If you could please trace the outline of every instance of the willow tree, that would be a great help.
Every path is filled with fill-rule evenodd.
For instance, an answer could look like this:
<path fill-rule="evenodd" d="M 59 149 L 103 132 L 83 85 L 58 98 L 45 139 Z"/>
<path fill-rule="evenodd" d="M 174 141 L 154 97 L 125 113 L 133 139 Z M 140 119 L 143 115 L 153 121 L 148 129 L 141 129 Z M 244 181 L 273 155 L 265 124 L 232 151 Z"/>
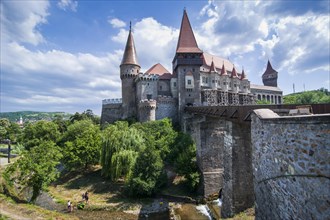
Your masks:
<path fill-rule="evenodd" d="M 105 177 L 109 177 L 113 180 L 116 180 L 121 177 L 127 178 L 131 173 L 132 169 L 134 165 L 139 152 L 145 147 L 145 142 L 142 136 L 137 129 L 128 126 L 128 122 L 120 121 L 112 125 L 110 125 L 103 131 L 102 138 L 102 146 L 101 157 L 102 173 Z"/>

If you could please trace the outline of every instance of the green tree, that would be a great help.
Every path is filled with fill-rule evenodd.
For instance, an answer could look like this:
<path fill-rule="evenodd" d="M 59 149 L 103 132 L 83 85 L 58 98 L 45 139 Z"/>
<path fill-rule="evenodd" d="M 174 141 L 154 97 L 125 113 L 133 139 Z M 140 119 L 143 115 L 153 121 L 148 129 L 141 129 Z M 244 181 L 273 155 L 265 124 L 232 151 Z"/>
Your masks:
<path fill-rule="evenodd" d="M 69 170 L 73 169 L 86 168 L 90 165 L 96 164 L 99 162 L 101 146 L 101 135 L 100 131 L 99 126 L 95 125 L 91 120 L 87 119 L 85 120 L 75 121 L 72 125 L 68 126 L 67 130 L 64 134 L 60 143 L 62 143 L 63 161 L 65 165 Z"/>
<path fill-rule="evenodd" d="M 261 100 L 257 100 L 257 102 L 256 103 L 260 105 L 269 104 L 271 104 L 271 102 L 266 100 L 267 99 L 263 99 Z"/>
<path fill-rule="evenodd" d="M 173 145 L 177 136 L 177 132 L 173 129 L 173 126 L 171 121 L 168 117 L 164 119 L 155 121 L 151 121 L 143 123 L 137 123 L 132 125 L 132 127 L 134 127 L 138 129 L 141 133 L 146 141 L 146 145 L 149 147 L 154 146 L 156 150 L 158 150 L 162 159 L 163 160 L 167 160 L 167 156 L 169 155 L 171 146 Z"/>
<path fill-rule="evenodd" d="M 191 191 L 196 191 L 199 184 L 199 182 L 200 176 L 198 170 L 197 162 L 196 157 L 196 146 L 190 136 L 190 135 L 183 133 L 179 133 L 179 134 L 176 140 L 175 147 L 172 153 L 176 156 L 174 158 L 175 162 L 174 163 L 177 174 L 184 175 L 185 179 L 186 178 L 188 186 L 189 187 Z"/>
<path fill-rule="evenodd" d="M 162 186 L 166 181 L 166 175 L 163 171 L 163 162 L 158 151 L 153 147 L 147 147 L 142 151 L 140 152 L 135 164 L 133 172 L 129 179 L 127 186 L 130 195 L 138 197 L 143 196 L 150 196 L 157 192 Z"/>
<path fill-rule="evenodd" d="M 284 104 L 313 104 L 330 103 L 330 95 L 327 89 L 321 88 L 322 89 L 312 91 L 308 91 L 304 92 L 291 94 L 284 96 Z"/>
<path fill-rule="evenodd" d="M 102 146 L 101 157 L 102 173 L 105 177 L 109 177 L 113 180 L 116 180 L 121 177 L 125 178 L 130 175 L 132 168 L 134 164 L 139 151 L 145 147 L 145 141 L 137 129 L 128 126 L 128 122 L 124 121 L 119 121 L 114 124 L 110 125 L 106 127 L 102 134 Z"/>
<path fill-rule="evenodd" d="M 56 168 L 62 155 L 61 154 L 59 149 L 54 142 L 50 141 L 41 141 L 39 145 L 35 146 L 28 151 L 24 151 L 19 159 L 13 164 L 8 166 L 6 170 L 7 176 L 10 176 L 12 182 L 17 182 L 23 186 L 32 188 L 32 193 L 31 202 L 35 202 L 36 199 L 42 190 L 46 189 L 47 186 L 58 177 L 59 174 Z"/>
<path fill-rule="evenodd" d="M 56 143 L 60 135 L 57 124 L 53 122 L 49 121 L 38 121 L 35 123 L 27 123 L 27 124 L 24 129 L 22 134 L 23 144 L 27 150 L 28 150 L 33 147 L 38 145 L 43 141 L 52 141 Z"/>
<path fill-rule="evenodd" d="M 9 119 L 5 118 L 1 118 L 0 121 L 0 141 L 5 139 L 9 138 L 7 134 L 8 134 L 8 129 L 10 125 L 10 123 Z"/>
<path fill-rule="evenodd" d="M 84 120 L 88 119 L 92 120 L 94 124 L 100 124 L 100 117 L 96 115 L 94 115 L 93 111 L 89 109 L 88 109 L 82 113 L 81 114 L 77 112 L 73 115 L 70 118 L 70 122 L 73 123 L 76 121 Z"/>

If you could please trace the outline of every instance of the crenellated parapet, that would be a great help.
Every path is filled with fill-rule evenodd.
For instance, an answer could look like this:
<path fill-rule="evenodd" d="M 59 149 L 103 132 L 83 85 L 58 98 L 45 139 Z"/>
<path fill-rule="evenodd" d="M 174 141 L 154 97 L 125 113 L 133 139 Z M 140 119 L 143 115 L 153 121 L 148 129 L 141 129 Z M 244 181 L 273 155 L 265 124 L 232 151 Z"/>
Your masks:
<path fill-rule="evenodd" d="M 102 100 L 102 105 L 113 104 L 122 104 L 122 98 L 115 98 L 113 99 L 106 99 Z"/>
<path fill-rule="evenodd" d="M 160 104 L 175 104 L 177 103 L 177 99 L 170 96 L 158 96 L 157 99 L 157 103 Z"/>
<path fill-rule="evenodd" d="M 140 73 L 136 76 L 135 81 L 135 82 L 144 81 L 157 81 L 159 80 L 159 76 L 155 74 L 148 74 L 144 73 Z"/>

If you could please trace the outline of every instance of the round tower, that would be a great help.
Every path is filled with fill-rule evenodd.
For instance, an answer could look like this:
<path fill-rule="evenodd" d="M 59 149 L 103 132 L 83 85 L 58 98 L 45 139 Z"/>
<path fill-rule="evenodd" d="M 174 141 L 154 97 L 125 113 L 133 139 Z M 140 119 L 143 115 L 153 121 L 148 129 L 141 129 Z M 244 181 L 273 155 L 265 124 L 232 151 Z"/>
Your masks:
<path fill-rule="evenodd" d="M 135 83 L 134 81 L 140 70 L 140 65 L 138 64 L 135 46 L 133 37 L 131 29 L 131 24 L 130 29 L 122 61 L 120 67 L 120 75 L 122 82 L 122 103 L 123 113 L 122 118 L 126 118 L 137 117 L 136 89 Z"/>
<path fill-rule="evenodd" d="M 156 100 L 141 100 L 139 103 L 139 110 L 138 108 L 139 116 L 139 120 L 140 122 L 155 121 L 156 119 Z"/>

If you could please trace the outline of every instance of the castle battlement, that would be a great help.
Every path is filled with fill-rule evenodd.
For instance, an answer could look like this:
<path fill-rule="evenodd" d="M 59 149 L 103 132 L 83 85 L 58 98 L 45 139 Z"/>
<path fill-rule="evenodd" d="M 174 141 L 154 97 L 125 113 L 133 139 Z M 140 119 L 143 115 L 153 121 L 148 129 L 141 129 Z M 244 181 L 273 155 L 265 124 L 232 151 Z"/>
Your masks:
<path fill-rule="evenodd" d="M 157 103 L 160 104 L 175 104 L 177 103 L 177 99 L 170 96 L 163 96 L 159 95 L 157 98 Z"/>
<path fill-rule="evenodd" d="M 138 81 L 157 81 L 159 78 L 159 76 L 155 74 L 148 74 L 144 73 L 139 73 L 136 77 L 135 79 L 136 83 Z"/>
<path fill-rule="evenodd" d="M 156 100 L 148 99 L 150 100 L 146 99 L 145 100 L 141 100 L 139 103 L 139 109 L 155 109 L 156 107 L 157 100 L 156 102 Z"/>
<path fill-rule="evenodd" d="M 116 98 L 114 99 L 106 99 L 102 100 L 102 105 L 111 104 L 122 104 L 122 98 Z"/>

